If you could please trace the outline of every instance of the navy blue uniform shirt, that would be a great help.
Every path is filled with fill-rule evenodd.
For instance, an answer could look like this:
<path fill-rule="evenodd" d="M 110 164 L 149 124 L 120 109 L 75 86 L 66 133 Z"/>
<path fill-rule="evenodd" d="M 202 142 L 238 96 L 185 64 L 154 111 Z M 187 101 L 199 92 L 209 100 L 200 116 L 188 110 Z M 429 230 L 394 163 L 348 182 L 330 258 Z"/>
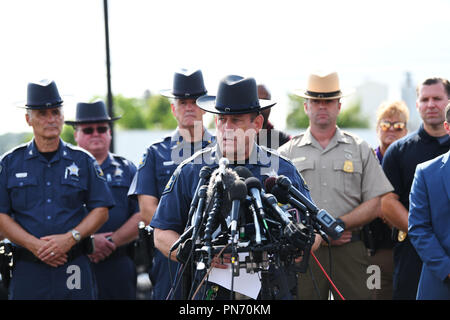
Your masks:
<path fill-rule="evenodd" d="M 132 198 L 136 198 L 136 196 L 141 194 L 153 196 L 160 199 L 165 186 L 169 180 L 174 171 L 181 162 L 192 155 L 197 151 L 215 142 L 215 138 L 205 128 L 202 141 L 192 143 L 184 140 L 177 128 L 172 134 L 167 136 L 161 141 L 153 144 L 148 148 L 139 165 L 138 170 L 134 178 L 128 194 Z M 152 269 L 149 273 L 153 286 L 153 299 L 160 300 L 166 299 L 172 285 L 170 275 L 167 268 L 168 266 L 167 258 L 160 252 L 156 250 Z M 171 269 L 176 270 L 178 264 L 171 260 Z"/>
<path fill-rule="evenodd" d="M 65 233 L 74 228 L 86 217 L 89 212 L 98 207 L 105 207 L 109 208 L 114 205 L 114 201 L 101 168 L 93 157 L 88 153 L 61 140 L 55 155 L 48 161 L 37 149 L 33 139 L 30 143 L 22 145 L 5 154 L 2 158 L 0 164 L 0 212 L 11 216 L 24 230 L 38 238 L 48 235 Z M 97 295 L 96 284 L 87 255 L 81 255 L 63 265 L 55 268 L 44 263 L 28 261 L 23 259 L 15 260 L 11 283 L 9 289 L 11 299 L 95 299 Z"/>
<path fill-rule="evenodd" d="M 136 166 L 128 160 L 115 154 L 109 153 L 108 156 L 102 164 L 101 167 L 116 204 L 114 207 L 109 210 L 109 220 L 96 232 L 99 233 L 115 231 L 121 227 L 130 217 L 139 211 L 137 199 L 130 198 L 127 196 L 129 188 L 136 172 Z"/>
<path fill-rule="evenodd" d="M 206 130 L 205 130 L 202 142 L 192 143 L 184 141 L 177 128 L 171 135 L 165 137 L 162 141 L 152 144 L 147 150 L 139 164 L 137 173 L 130 188 L 128 195 L 133 196 L 141 194 L 150 195 L 160 199 L 165 186 L 173 172 L 181 162 L 189 157 L 199 150 L 215 142 L 215 138 Z"/>
<path fill-rule="evenodd" d="M 213 169 L 217 168 L 221 155 L 216 144 L 215 146 L 206 148 L 185 161 L 178 167 L 172 176 L 165 189 L 156 212 L 150 226 L 165 230 L 170 229 L 182 234 L 187 223 L 189 208 L 199 180 L 199 172 L 203 166 L 208 165 Z M 243 165 L 249 169 L 255 177 L 262 181 L 269 176 L 276 175 L 285 175 L 291 180 L 294 187 L 304 194 L 307 198 L 311 200 L 309 191 L 300 175 L 293 164 L 287 159 L 280 156 L 272 150 L 259 146 L 255 142 L 252 154 L 250 156 L 248 163 L 243 164 L 229 165 L 230 168 Z"/>
<path fill-rule="evenodd" d="M 120 156 L 110 153 L 101 165 L 102 170 L 112 193 L 116 205 L 109 210 L 109 217 L 107 221 L 96 233 L 110 232 L 114 232 L 129 220 L 129 218 L 139 211 L 138 201 L 127 196 L 129 187 L 136 172 L 135 164 Z M 115 300 L 136 299 L 136 266 L 129 256 L 124 252 L 126 245 L 121 248 L 117 248 L 108 258 L 93 265 L 98 286 L 98 298 L 104 300 Z"/>
<path fill-rule="evenodd" d="M 82 149 L 68 144 L 61 140 L 57 152 L 49 162 L 40 154 L 33 140 L 29 143 L 18 147 L 3 156 L 0 164 L 1 168 L 0 177 L 0 211 L 9 215 L 28 232 L 37 237 L 66 232 L 77 226 L 90 211 L 98 207 L 112 207 L 114 202 L 102 171 L 93 157 Z"/>

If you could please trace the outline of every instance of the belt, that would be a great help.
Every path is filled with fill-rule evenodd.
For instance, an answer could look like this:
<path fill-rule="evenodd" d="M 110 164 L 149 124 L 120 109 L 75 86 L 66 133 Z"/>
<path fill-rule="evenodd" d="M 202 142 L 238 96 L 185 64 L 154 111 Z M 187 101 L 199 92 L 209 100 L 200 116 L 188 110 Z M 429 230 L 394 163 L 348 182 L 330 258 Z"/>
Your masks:
<path fill-rule="evenodd" d="M 13 255 L 15 261 L 19 261 L 21 260 L 30 262 L 41 263 L 45 263 L 39 259 L 30 251 L 22 247 L 15 247 Z M 91 241 L 90 238 L 86 238 L 79 243 L 73 246 L 67 253 L 67 258 L 68 262 L 69 262 L 82 255 L 88 254 L 91 252 L 87 252 L 86 245 L 85 241 Z"/>

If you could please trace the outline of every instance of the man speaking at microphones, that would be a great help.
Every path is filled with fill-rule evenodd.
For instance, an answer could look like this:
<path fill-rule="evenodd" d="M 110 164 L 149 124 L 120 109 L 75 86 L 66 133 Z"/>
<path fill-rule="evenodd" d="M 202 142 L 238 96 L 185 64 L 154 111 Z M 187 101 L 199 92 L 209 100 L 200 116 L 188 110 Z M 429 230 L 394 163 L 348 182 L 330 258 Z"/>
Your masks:
<path fill-rule="evenodd" d="M 258 99 L 256 81 L 252 78 L 246 78 L 234 75 L 223 78 L 220 82 L 216 96 L 204 96 L 197 99 L 197 105 L 206 112 L 215 113 L 217 144 L 211 147 L 206 148 L 186 160 L 178 166 L 166 187 L 161 198 L 158 208 L 150 225 L 154 228 L 155 245 L 162 253 L 168 256 L 173 245 L 184 231 L 189 219 L 188 215 L 191 203 L 198 185 L 200 169 L 206 165 L 214 170 L 218 168 L 220 159 L 226 158 L 229 162 L 227 168 L 234 168 L 238 166 L 246 166 L 254 176 L 261 181 L 271 175 L 284 175 L 290 178 L 294 186 L 310 200 L 309 192 L 300 175 L 290 161 L 267 149 L 255 144 L 255 136 L 262 127 L 263 121 L 261 111 L 275 105 L 275 101 Z M 228 268 L 228 266 L 221 264 L 214 264 L 218 268 Z M 171 254 L 170 259 L 176 260 L 175 254 Z"/>

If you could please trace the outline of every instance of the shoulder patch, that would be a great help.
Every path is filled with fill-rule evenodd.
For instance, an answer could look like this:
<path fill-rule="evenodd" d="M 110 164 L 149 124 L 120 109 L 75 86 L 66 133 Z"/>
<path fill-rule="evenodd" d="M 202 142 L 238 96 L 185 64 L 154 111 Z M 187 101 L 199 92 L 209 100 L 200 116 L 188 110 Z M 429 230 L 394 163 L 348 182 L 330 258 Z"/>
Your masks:
<path fill-rule="evenodd" d="M 162 195 L 163 195 L 172 191 L 173 190 L 173 186 L 176 181 L 181 170 L 180 171 L 178 167 L 171 176 L 164 189 L 162 193 Z"/>
<path fill-rule="evenodd" d="M 100 166 L 97 162 L 96 160 L 93 164 L 94 164 L 94 166 L 97 177 L 101 179 L 106 181 L 104 174 Z"/>
<path fill-rule="evenodd" d="M 144 166 L 145 166 L 146 161 L 148 156 L 148 151 L 144 153 L 139 163 L 138 164 L 138 170 L 142 168 Z"/>

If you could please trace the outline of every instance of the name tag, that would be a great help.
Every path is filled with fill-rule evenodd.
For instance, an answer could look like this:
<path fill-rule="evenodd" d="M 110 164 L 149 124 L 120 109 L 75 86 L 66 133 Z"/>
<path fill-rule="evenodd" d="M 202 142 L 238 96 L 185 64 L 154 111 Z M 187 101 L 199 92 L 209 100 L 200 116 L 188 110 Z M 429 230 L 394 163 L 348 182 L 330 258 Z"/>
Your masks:
<path fill-rule="evenodd" d="M 23 172 L 21 173 L 17 173 L 14 175 L 18 178 L 26 178 L 27 176 L 27 172 Z"/>
<path fill-rule="evenodd" d="M 174 161 L 164 161 L 163 164 L 165 166 L 169 166 L 174 164 Z"/>

